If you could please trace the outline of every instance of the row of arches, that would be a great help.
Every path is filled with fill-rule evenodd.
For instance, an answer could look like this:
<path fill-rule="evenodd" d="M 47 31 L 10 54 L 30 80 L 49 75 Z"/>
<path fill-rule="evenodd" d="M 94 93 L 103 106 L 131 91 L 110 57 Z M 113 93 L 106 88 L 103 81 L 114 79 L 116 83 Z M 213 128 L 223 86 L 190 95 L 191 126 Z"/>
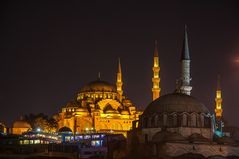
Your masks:
<path fill-rule="evenodd" d="M 76 123 L 76 125 L 71 126 L 68 124 L 64 125 L 66 126 L 60 128 L 59 131 L 65 130 L 66 127 L 68 129 L 72 132 L 74 131 L 74 127 L 75 127 L 75 131 L 77 132 L 82 132 L 96 130 L 96 131 L 105 130 L 109 130 L 122 131 L 124 129 L 122 125 L 118 122 L 106 123 L 98 123 L 98 124 L 94 129 L 92 123 L 91 123 L 87 121 L 83 121 L 85 122 L 79 121 L 81 122 Z M 63 128 L 64 128 L 63 130 L 62 128 Z"/>
<path fill-rule="evenodd" d="M 144 128 L 148 128 L 167 127 L 193 127 L 210 128 L 211 126 L 211 119 L 210 115 L 202 113 L 180 113 L 174 113 L 168 114 L 164 113 L 162 114 L 156 114 L 152 116 L 144 116 L 142 115 L 140 119 L 140 127 Z"/>

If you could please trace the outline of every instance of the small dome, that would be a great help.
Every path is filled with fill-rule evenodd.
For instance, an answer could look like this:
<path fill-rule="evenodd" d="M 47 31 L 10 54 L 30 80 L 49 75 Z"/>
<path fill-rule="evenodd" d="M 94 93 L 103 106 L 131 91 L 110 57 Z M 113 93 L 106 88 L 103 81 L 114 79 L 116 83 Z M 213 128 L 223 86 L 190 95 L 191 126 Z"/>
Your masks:
<path fill-rule="evenodd" d="M 67 127 L 63 127 L 59 129 L 58 132 L 62 132 L 60 133 L 67 132 L 71 132 L 73 131 L 69 128 Z"/>
<path fill-rule="evenodd" d="M 75 110 L 78 112 L 88 112 L 88 109 L 85 107 L 80 107 Z"/>
<path fill-rule="evenodd" d="M 122 110 L 121 113 L 123 115 L 129 115 L 129 112 L 126 110 Z"/>
<path fill-rule="evenodd" d="M 13 128 L 31 128 L 30 124 L 26 121 L 22 120 L 18 120 L 13 123 Z"/>
<path fill-rule="evenodd" d="M 67 103 L 66 107 L 78 107 L 80 105 L 75 101 L 71 101 Z"/>
<path fill-rule="evenodd" d="M 93 81 L 86 85 L 81 89 L 80 88 L 80 92 L 95 92 L 99 91 L 106 92 L 116 92 L 116 87 L 112 84 L 109 83 L 105 81 L 97 80 L 98 81 Z"/>
<path fill-rule="evenodd" d="M 149 105 L 145 110 L 144 113 L 144 115 L 151 115 L 155 113 L 160 113 L 169 112 L 167 113 L 176 112 L 187 112 L 192 113 L 190 112 L 203 113 L 209 113 L 208 109 L 200 102 L 195 98 L 191 96 L 185 94 L 179 93 L 174 93 L 172 94 L 168 94 L 160 97 L 151 103 Z"/>

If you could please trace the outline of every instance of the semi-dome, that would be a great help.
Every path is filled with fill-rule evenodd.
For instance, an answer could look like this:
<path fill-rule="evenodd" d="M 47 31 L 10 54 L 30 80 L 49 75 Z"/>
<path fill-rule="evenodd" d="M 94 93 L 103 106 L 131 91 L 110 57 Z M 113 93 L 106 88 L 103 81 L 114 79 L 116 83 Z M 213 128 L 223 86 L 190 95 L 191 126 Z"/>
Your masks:
<path fill-rule="evenodd" d="M 26 121 L 22 120 L 18 120 L 13 123 L 13 128 L 31 128 L 31 125 Z"/>
<path fill-rule="evenodd" d="M 64 133 L 69 132 L 67 133 L 71 132 L 72 134 L 72 130 L 68 127 L 63 127 L 59 129 L 58 132 Z"/>
<path fill-rule="evenodd" d="M 186 112 L 190 113 L 194 112 L 199 113 L 209 113 L 208 109 L 200 102 L 194 97 L 185 94 L 179 93 L 171 93 L 173 94 L 169 94 L 162 96 L 151 103 L 148 106 L 145 110 L 144 113 L 144 115 L 150 115 L 156 113 L 162 113 L 181 112 Z"/>
<path fill-rule="evenodd" d="M 120 113 L 116 110 L 107 110 L 106 109 L 105 114 L 118 114 Z"/>
<path fill-rule="evenodd" d="M 97 81 L 93 81 L 82 87 L 84 88 L 80 89 L 80 92 L 95 92 L 99 91 L 110 92 L 116 92 L 116 87 L 112 84 L 111 84 L 108 82 L 100 80 L 95 80 Z"/>

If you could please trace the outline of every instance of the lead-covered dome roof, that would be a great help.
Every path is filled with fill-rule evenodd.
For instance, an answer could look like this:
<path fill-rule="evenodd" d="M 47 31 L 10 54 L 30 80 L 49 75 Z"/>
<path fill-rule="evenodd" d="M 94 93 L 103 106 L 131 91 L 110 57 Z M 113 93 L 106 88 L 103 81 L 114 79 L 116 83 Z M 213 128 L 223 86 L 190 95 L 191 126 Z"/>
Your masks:
<path fill-rule="evenodd" d="M 26 121 L 22 120 L 18 120 L 13 123 L 13 128 L 31 128 L 31 125 Z"/>
<path fill-rule="evenodd" d="M 194 112 L 199 113 L 209 113 L 208 109 L 200 102 L 194 97 L 185 94 L 179 93 L 173 93 L 171 94 L 163 95 L 148 105 L 144 112 L 144 115 L 148 115 L 160 113 L 164 113 L 181 112 L 186 112 L 190 113 Z"/>
<path fill-rule="evenodd" d="M 82 87 L 84 88 L 80 89 L 80 92 L 94 92 L 98 91 L 111 92 L 116 92 L 116 87 L 112 84 L 108 82 L 100 80 L 95 80 L 97 81 L 93 81 Z"/>

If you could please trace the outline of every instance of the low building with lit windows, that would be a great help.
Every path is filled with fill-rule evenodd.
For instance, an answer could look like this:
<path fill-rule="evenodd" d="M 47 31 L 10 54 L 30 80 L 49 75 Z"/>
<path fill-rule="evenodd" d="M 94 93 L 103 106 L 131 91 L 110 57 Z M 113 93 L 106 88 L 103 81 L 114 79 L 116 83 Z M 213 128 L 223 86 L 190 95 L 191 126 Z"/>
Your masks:
<path fill-rule="evenodd" d="M 4 123 L 2 122 L 0 122 L 0 133 L 5 134 L 7 131 L 7 129 Z"/>

